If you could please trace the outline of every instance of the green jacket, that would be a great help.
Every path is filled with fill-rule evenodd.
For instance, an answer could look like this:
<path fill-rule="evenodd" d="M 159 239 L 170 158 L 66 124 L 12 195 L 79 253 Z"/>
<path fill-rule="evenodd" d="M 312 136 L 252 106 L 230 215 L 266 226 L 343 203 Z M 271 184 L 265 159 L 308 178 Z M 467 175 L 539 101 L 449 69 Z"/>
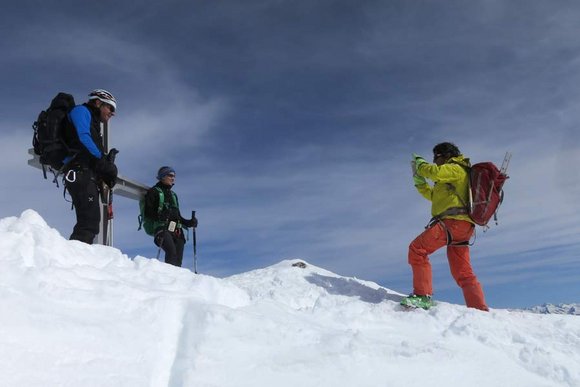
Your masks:
<path fill-rule="evenodd" d="M 466 207 L 469 201 L 469 177 L 468 170 L 471 165 L 469 158 L 460 155 L 449 160 L 444 164 L 440 166 L 430 163 L 422 164 L 417 170 L 417 174 L 434 182 L 433 186 L 429 185 L 428 183 L 416 186 L 418 192 L 428 200 L 432 201 L 431 214 L 434 217 L 439 215 L 451 208 Z M 467 214 L 458 214 L 456 215 L 445 215 L 441 217 L 468 221 L 474 223 Z"/>
<path fill-rule="evenodd" d="M 165 227 L 166 227 L 169 221 L 175 221 L 177 225 L 177 228 L 181 228 L 184 220 L 181 215 L 179 209 L 179 204 L 177 196 L 172 190 L 170 186 L 166 186 L 159 182 L 156 185 L 149 189 L 145 196 L 144 205 L 144 219 L 149 222 L 148 227 L 156 231 Z M 160 204 L 160 198 L 163 197 L 163 202 Z"/>

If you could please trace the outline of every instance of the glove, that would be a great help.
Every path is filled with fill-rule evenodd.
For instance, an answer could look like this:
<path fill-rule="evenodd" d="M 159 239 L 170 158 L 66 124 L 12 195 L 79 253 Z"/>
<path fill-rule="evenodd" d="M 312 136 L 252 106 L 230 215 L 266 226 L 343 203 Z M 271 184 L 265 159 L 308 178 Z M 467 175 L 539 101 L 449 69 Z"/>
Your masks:
<path fill-rule="evenodd" d="M 415 163 L 415 168 L 418 169 L 422 164 L 426 164 L 427 162 L 423 157 L 417 154 L 413 153 L 412 156 Z"/>
<path fill-rule="evenodd" d="M 184 220 L 183 224 L 187 227 L 189 228 L 192 227 L 194 228 L 197 227 L 198 223 L 198 220 L 194 217 L 193 217 L 189 220 Z"/>
<path fill-rule="evenodd" d="M 415 186 L 419 186 L 427 183 L 425 178 L 416 174 L 413 176 L 414 184 Z"/>
<path fill-rule="evenodd" d="M 108 160 L 107 158 L 103 157 L 97 161 L 95 167 L 95 171 L 100 178 L 111 188 L 116 184 L 117 174 L 118 176 L 118 171 L 116 165 Z"/>
<path fill-rule="evenodd" d="M 104 156 L 110 162 L 114 163 L 117 152 L 118 154 L 119 152 L 116 148 L 112 148 L 109 152 L 109 153 Z"/>
<path fill-rule="evenodd" d="M 426 179 L 422 176 L 418 175 L 417 171 L 422 164 L 427 164 L 426 160 L 421 156 L 415 153 L 412 154 L 413 159 L 412 164 L 414 185 L 417 186 L 421 185 L 426 184 Z"/>
<path fill-rule="evenodd" d="M 111 189 L 116 185 L 116 177 L 114 178 L 103 178 L 103 182 Z"/>

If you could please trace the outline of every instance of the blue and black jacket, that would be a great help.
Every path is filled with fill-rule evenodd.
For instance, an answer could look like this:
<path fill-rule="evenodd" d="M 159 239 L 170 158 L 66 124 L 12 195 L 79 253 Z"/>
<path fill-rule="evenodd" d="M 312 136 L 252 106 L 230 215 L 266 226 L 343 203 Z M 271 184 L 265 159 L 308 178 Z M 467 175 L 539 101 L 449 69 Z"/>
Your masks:
<path fill-rule="evenodd" d="M 71 163 L 71 168 L 78 167 L 94 169 L 96 161 L 102 158 L 104 153 L 103 140 L 101 134 L 99 117 L 100 113 L 99 108 L 93 106 L 85 103 L 85 104 L 75 106 L 68 114 L 69 121 L 64 134 L 66 142 L 76 155 Z M 73 156 L 68 156 L 64 161 L 65 165 Z"/>

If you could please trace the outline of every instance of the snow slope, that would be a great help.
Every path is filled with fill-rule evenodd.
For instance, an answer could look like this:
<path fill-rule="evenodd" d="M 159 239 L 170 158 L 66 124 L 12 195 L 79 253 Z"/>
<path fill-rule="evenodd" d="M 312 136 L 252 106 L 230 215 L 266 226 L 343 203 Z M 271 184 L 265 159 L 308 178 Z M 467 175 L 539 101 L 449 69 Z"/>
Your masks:
<path fill-rule="evenodd" d="M 370 282 L 340 276 L 309 264 L 304 268 L 294 266 L 300 260 L 285 260 L 276 265 L 223 279 L 197 274 L 143 257 L 130 258 L 113 248 L 65 240 L 31 209 L 19 216 L 0 219 L 0 386 L 14 387 L 57 386 L 153 386 L 318 386 L 526 386 L 580 386 L 580 317 L 569 315 L 543 315 L 520 311 L 494 310 L 487 313 L 441 302 L 431 311 L 404 311 L 397 305 L 401 295 Z"/>

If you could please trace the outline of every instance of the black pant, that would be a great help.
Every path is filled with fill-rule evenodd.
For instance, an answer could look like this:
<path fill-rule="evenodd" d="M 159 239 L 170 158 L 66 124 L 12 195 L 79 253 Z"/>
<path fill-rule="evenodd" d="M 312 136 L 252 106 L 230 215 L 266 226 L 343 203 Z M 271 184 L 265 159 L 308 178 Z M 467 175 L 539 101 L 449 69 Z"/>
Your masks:
<path fill-rule="evenodd" d="M 183 234 L 180 229 L 179 235 L 170 231 L 164 230 L 165 231 L 160 231 L 156 234 L 154 239 L 154 243 L 158 246 L 162 243 L 161 247 L 165 253 L 165 263 L 167 263 L 176 266 L 181 267 L 182 263 L 185 241 Z"/>
<path fill-rule="evenodd" d="M 94 172 L 87 169 L 81 169 L 76 171 L 71 169 L 65 176 L 65 185 L 72 199 L 76 214 L 77 221 L 70 236 L 69 240 L 78 240 L 92 245 L 96 235 L 99 233 L 100 215 L 99 193 Z"/>

